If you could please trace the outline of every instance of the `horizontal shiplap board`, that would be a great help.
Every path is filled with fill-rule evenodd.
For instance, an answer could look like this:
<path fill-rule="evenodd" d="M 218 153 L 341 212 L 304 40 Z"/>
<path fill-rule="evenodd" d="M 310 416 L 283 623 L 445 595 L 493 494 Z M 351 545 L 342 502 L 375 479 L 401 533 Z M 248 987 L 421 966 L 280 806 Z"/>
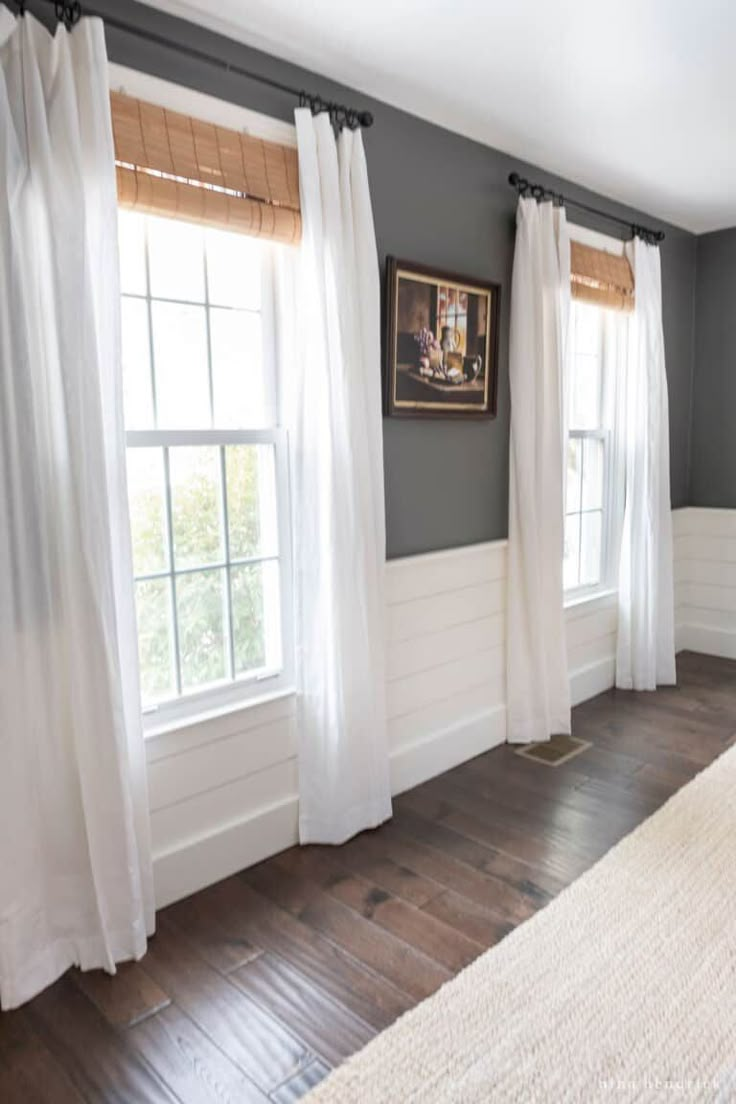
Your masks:
<path fill-rule="evenodd" d="M 503 615 L 499 613 L 430 633 L 423 634 L 419 637 L 390 643 L 388 650 L 387 674 L 390 681 L 438 666 L 438 664 L 471 655 L 475 652 L 503 645 L 505 637 L 505 621 Z"/>
<path fill-rule="evenodd" d="M 206 791 L 296 757 L 296 730 L 294 715 L 278 719 L 195 748 L 179 756 L 161 759 L 149 765 L 149 802 L 152 812 Z"/>
<path fill-rule="evenodd" d="M 678 538 L 675 542 L 675 561 L 690 560 L 730 563 L 736 562 L 736 537 L 690 533 Z"/>
<path fill-rule="evenodd" d="M 618 617 L 616 608 L 607 607 L 585 616 L 580 616 L 567 620 L 566 629 L 566 637 L 569 654 L 578 646 L 603 637 L 607 637 L 616 632 Z M 568 654 L 568 662 L 571 669 L 575 666 Z"/>
<path fill-rule="evenodd" d="M 690 508 L 678 512 L 675 528 L 675 580 L 677 644 L 679 648 L 732 658 L 736 658 L 736 510 L 714 510 L 703 508 Z"/>
<path fill-rule="evenodd" d="M 575 601 L 565 607 L 565 621 L 569 623 L 582 617 L 587 617 L 605 610 L 617 609 L 618 603 L 618 598 L 616 590 L 610 590 L 598 596 Z"/>
<path fill-rule="evenodd" d="M 412 639 L 453 626 L 502 612 L 505 608 L 505 580 L 496 580 L 467 586 L 460 577 L 458 587 L 454 590 L 389 605 L 387 612 L 387 630 L 389 643 Z"/>
<path fill-rule="evenodd" d="M 507 541 L 497 541 L 394 560 L 388 563 L 386 575 L 387 602 L 389 606 L 419 598 L 456 590 L 461 586 L 468 586 L 506 578 Z"/>
<path fill-rule="evenodd" d="M 501 695 L 505 676 L 505 663 L 504 648 L 499 647 L 484 651 L 478 651 L 461 659 L 443 663 L 402 679 L 387 683 L 387 714 L 390 719 L 412 711 L 422 706 L 485 683 L 498 687 Z"/>
<path fill-rule="evenodd" d="M 675 541 L 682 535 L 690 532 L 692 523 L 690 517 L 691 512 L 690 508 L 681 508 L 672 512 L 672 525 L 673 537 Z"/>
<path fill-rule="evenodd" d="M 496 677 L 487 679 L 477 685 L 422 705 L 414 710 L 389 719 L 388 724 L 389 745 L 392 752 L 403 746 L 412 745 L 426 738 L 427 734 L 437 730 L 443 731 L 457 727 L 466 719 L 491 710 L 505 702 L 505 689 Z"/>
<path fill-rule="evenodd" d="M 568 648 L 568 664 L 570 672 L 574 672 L 591 664 L 615 656 L 616 652 L 616 631 L 587 640 Z"/>
<path fill-rule="evenodd" d="M 673 533 L 676 539 L 684 535 L 695 535 L 701 537 L 729 537 L 736 538 L 736 510 L 699 507 L 687 507 L 673 512 Z"/>
<path fill-rule="evenodd" d="M 724 586 L 717 583 L 708 583 L 681 581 L 676 584 L 677 601 L 678 605 L 710 610 L 720 610 L 726 613 L 736 614 L 736 587 L 730 586 Z"/>
<path fill-rule="evenodd" d="M 677 609 L 677 619 L 681 624 L 696 625 L 714 629 L 731 630 L 736 629 L 736 619 L 733 612 L 725 609 L 714 609 L 683 605 Z"/>
<path fill-rule="evenodd" d="M 158 733 L 149 734 L 146 738 L 147 760 L 149 764 L 168 757 L 181 755 L 201 746 L 207 746 L 219 740 L 269 724 L 275 721 L 295 716 L 295 700 L 293 694 L 281 693 L 273 697 L 260 701 L 249 703 L 240 709 L 225 711 Z"/>
<path fill-rule="evenodd" d="M 297 762 L 294 758 L 250 775 L 202 792 L 172 805 L 153 811 L 151 815 L 152 844 L 154 855 L 165 854 L 192 839 L 199 839 L 213 832 L 240 821 L 247 815 L 255 815 L 257 811 L 280 803 L 287 797 L 297 793 Z"/>
<path fill-rule="evenodd" d="M 675 564 L 675 576 L 676 582 L 687 582 L 726 587 L 736 588 L 736 562 L 690 559 L 682 559 Z"/>

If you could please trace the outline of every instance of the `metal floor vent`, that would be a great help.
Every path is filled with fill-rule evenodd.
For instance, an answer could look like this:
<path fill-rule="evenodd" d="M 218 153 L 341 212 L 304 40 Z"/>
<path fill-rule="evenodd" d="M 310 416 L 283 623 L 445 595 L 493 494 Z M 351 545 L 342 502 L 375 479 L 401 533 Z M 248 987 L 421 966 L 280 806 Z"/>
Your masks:
<path fill-rule="evenodd" d="M 555 735 L 548 741 L 526 745 L 516 750 L 516 754 L 520 756 L 548 766 L 556 767 L 587 750 L 592 744 L 588 741 L 566 735 Z"/>

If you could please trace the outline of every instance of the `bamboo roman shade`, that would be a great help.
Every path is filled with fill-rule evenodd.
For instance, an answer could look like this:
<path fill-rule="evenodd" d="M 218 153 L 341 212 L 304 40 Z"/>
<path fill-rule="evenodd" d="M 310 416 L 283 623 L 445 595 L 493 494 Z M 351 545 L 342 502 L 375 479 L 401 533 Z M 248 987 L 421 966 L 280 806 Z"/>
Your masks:
<path fill-rule="evenodd" d="M 634 278 L 628 259 L 622 255 L 617 255 L 585 245 L 573 240 L 571 244 L 571 297 L 601 306 L 627 311 L 634 310 Z"/>
<path fill-rule="evenodd" d="M 159 215 L 176 217 L 287 243 L 297 242 L 301 234 L 297 150 L 227 129 L 113 91 L 111 101 L 119 205 Z"/>

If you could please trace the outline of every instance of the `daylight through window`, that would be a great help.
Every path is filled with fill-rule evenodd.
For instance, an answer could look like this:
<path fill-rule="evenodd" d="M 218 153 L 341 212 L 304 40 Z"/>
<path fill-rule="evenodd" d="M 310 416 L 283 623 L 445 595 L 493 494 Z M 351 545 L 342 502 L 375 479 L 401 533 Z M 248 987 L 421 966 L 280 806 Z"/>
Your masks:
<path fill-rule="evenodd" d="M 123 362 L 128 459 L 128 482 L 144 708 L 174 715 L 227 698 L 246 696 L 261 679 L 283 677 L 288 649 L 288 559 L 285 439 L 276 425 L 273 390 L 264 368 L 261 296 L 263 245 L 251 237 L 120 210 Z"/>
<path fill-rule="evenodd" d="M 571 353 L 569 361 L 568 402 L 568 441 L 566 479 L 564 570 L 564 585 L 567 595 L 600 589 L 614 584 L 612 543 L 615 539 L 616 521 L 621 491 L 615 454 L 616 392 L 618 360 L 623 342 L 620 336 L 627 317 L 621 313 L 573 299 L 570 326 Z"/>

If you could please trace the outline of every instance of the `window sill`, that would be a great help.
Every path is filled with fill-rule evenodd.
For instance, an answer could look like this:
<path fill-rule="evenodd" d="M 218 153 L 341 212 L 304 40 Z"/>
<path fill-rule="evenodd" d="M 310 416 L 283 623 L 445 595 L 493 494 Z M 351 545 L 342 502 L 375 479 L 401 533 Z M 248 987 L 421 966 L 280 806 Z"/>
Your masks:
<path fill-rule="evenodd" d="M 231 717 L 236 714 L 246 714 L 252 710 L 282 699 L 290 698 L 296 695 L 296 690 L 293 686 L 284 688 L 242 700 L 230 701 L 220 706 L 156 724 L 154 720 L 155 714 L 144 715 L 143 720 L 144 736 L 146 740 L 158 738 L 176 732 L 189 731 L 201 725 Z"/>
<path fill-rule="evenodd" d="M 564 597 L 564 608 L 565 612 L 573 612 L 577 611 L 584 612 L 589 612 L 591 608 L 595 608 L 596 604 L 605 605 L 610 604 L 610 599 L 618 594 L 617 587 L 607 587 L 592 591 L 573 594 Z"/>

